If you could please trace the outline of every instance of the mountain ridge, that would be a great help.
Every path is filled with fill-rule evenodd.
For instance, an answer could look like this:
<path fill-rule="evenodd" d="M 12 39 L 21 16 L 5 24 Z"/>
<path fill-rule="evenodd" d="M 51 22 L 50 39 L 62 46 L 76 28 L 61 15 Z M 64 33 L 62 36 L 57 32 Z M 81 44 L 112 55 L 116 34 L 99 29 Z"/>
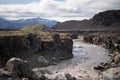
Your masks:
<path fill-rule="evenodd" d="M 72 29 L 70 30 L 74 29 L 72 30 L 80 29 L 111 29 L 116 28 L 120 29 L 120 10 L 109 10 L 101 12 L 100 12 L 97 14 L 93 16 L 93 18 L 87 20 L 85 19 L 86 20 L 77 21 L 75 20 L 67 21 L 60 23 L 56 24 L 53 28 L 55 30 L 64 30 L 62 29 L 67 30 L 68 30 Z"/>
<path fill-rule="evenodd" d="M 30 25 L 33 24 L 38 24 L 43 25 L 49 27 L 51 27 L 57 24 L 58 22 L 59 21 L 45 19 L 41 18 L 37 18 L 39 17 L 36 18 L 26 19 L 12 20 L 11 21 L 1 18 L 0 19 L 0 29 L 18 29 L 24 26 Z"/>

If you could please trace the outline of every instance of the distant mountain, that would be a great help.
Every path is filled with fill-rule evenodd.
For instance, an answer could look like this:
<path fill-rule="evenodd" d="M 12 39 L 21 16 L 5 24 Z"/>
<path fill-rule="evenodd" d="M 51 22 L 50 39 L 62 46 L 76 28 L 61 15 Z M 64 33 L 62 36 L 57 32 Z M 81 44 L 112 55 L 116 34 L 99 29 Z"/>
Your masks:
<path fill-rule="evenodd" d="M 9 21 L 2 18 L 0 18 L 0 27 L 1 29 L 5 29 L 9 27 L 11 27 L 9 26 L 13 24 Z"/>
<path fill-rule="evenodd" d="M 0 18 L 0 29 L 19 29 L 21 27 L 33 24 L 38 24 L 43 25 L 49 27 L 51 27 L 57 24 L 59 22 L 52 20 L 44 19 L 40 18 L 36 18 L 26 19 L 15 20 L 9 21 L 2 18 Z"/>
<path fill-rule="evenodd" d="M 119 28 L 120 30 L 120 10 L 109 10 L 107 11 L 101 12 L 95 15 L 95 17 L 94 15 L 92 19 L 87 20 L 77 21 L 73 20 L 60 23 L 59 23 L 53 27 L 53 29 L 58 30 L 66 30 L 64 29 L 69 30 L 76 30 L 80 29 L 78 30 L 83 29 L 108 29 Z"/>
<path fill-rule="evenodd" d="M 59 22 L 52 20 L 45 19 L 39 18 L 33 18 L 29 19 L 25 19 L 15 20 L 11 22 L 14 23 L 15 26 L 20 26 L 18 25 L 23 26 L 24 26 L 32 24 L 39 24 L 44 25 L 50 27 L 51 27 L 57 24 Z"/>

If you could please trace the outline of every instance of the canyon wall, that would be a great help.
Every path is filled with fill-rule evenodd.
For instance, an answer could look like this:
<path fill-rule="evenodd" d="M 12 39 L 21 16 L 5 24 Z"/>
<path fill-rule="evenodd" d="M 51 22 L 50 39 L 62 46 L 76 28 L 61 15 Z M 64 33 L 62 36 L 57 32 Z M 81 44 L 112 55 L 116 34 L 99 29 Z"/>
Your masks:
<path fill-rule="evenodd" d="M 73 57 L 72 50 L 73 43 L 72 41 L 69 37 L 65 37 L 61 39 L 59 34 L 53 34 L 51 39 L 46 40 L 42 40 L 40 35 L 36 34 L 30 34 L 32 33 L 25 35 L 16 35 L 4 36 L 0 36 L 0 65 L 1 67 L 5 66 L 6 61 L 13 57 L 22 58 L 20 59 L 27 60 L 31 67 L 41 67 L 46 66 L 50 64 L 56 64 L 56 62 L 58 62 L 64 59 L 67 59 Z"/>

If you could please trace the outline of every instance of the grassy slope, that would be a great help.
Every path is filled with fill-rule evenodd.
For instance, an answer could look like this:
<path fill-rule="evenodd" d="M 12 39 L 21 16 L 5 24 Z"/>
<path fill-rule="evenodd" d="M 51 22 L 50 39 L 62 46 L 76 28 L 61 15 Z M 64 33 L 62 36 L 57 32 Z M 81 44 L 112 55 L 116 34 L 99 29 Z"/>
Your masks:
<path fill-rule="evenodd" d="M 44 26 L 37 24 L 33 24 L 31 25 L 25 26 L 20 29 L 22 31 L 30 31 L 28 32 L 36 31 L 40 31 L 46 26 Z"/>

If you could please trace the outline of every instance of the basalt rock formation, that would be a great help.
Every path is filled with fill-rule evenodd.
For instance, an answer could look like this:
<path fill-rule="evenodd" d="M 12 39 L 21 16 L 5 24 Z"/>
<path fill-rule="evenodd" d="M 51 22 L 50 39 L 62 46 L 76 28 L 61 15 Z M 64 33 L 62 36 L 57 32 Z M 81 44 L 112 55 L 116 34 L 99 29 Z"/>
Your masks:
<path fill-rule="evenodd" d="M 5 66 L 5 64 L 10 58 L 15 57 L 28 61 L 28 63 L 29 63 L 31 67 L 41 67 L 46 66 L 50 64 L 55 64 L 55 63 L 64 59 L 70 58 L 73 57 L 72 50 L 73 43 L 71 39 L 68 37 L 66 37 L 62 39 L 60 37 L 58 34 L 54 34 L 52 35 L 52 39 L 50 40 L 42 40 L 40 35 L 34 34 L 30 34 L 32 33 L 25 35 L 18 35 L 2 36 L 0 38 L 0 65 L 1 67 Z"/>

